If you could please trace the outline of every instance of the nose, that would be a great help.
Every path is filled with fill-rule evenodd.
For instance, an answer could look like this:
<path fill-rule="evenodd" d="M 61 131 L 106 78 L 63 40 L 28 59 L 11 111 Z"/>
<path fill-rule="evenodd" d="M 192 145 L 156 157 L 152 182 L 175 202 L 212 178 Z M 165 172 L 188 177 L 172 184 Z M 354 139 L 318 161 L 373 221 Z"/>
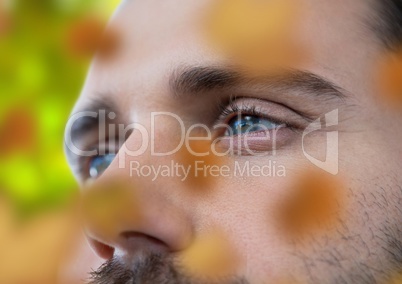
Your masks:
<path fill-rule="evenodd" d="M 127 170 L 119 168 L 115 160 L 106 172 L 89 188 L 84 190 L 84 210 L 88 209 L 86 216 L 87 223 L 86 230 L 90 245 L 101 258 L 109 259 L 116 255 L 125 255 L 133 259 L 149 254 L 168 254 L 183 250 L 190 244 L 192 237 L 192 228 L 189 216 L 172 198 L 167 198 L 168 190 L 163 188 L 163 184 L 127 177 Z"/>

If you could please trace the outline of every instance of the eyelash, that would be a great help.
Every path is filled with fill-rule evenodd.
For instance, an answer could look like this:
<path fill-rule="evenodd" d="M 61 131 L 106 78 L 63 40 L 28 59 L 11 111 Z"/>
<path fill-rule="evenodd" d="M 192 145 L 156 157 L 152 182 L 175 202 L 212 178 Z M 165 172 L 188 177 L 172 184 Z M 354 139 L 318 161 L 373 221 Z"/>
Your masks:
<path fill-rule="evenodd" d="M 261 110 L 254 104 L 247 104 L 247 102 L 242 103 L 241 107 L 237 102 L 240 98 L 230 97 L 228 104 L 221 103 L 219 106 L 219 112 L 220 114 L 218 119 L 214 125 L 221 124 L 228 124 L 234 116 L 239 114 L 244 115 L 255 116 L 263 118 L 269 120 L 274 123 L 279 125 L 283 125 L 287 128 L 291 130 L 298 130 L 300 127 L 295 126 L 288 122 L 288 121 L 271 117 Z"/>

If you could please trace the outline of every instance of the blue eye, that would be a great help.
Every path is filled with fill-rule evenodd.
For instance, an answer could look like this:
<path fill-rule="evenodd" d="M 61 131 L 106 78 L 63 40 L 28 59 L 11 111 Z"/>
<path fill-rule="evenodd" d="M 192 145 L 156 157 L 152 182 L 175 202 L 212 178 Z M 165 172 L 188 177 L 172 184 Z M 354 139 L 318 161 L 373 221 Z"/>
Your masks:
<path fill-rule="evenodd" d="M 271 130 L 279 127 L 280 125 L 267 119 L 252 115 L 240 115 L 242 116 L 237 116 L 230 120 L 228 124 L 231 129 L 226 131 L 225 136 L 236 135 L 246 134 L 246 133 L 262 131 Z"/>
<path fill-rule="evenodd" d="M 92 178 L 98 178 L 110 165 L 116 156 L 116 154 L 105 154 L 107 155 L 98 156 L 94 157 L 90 162 L 89 169 L 89 176 Z"/>

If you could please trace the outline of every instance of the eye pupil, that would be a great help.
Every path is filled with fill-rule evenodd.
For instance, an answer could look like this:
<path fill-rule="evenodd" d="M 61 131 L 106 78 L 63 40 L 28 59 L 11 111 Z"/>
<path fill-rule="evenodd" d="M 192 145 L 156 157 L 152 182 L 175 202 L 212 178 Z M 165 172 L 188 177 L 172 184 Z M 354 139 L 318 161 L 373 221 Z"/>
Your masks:
<path fill-rule="evenodd" d="M 92 178 L 98 178 L 110 165 L 116 156 L 116 154 L 106 154 L 108 155 L 97 156 L 92 159 L 89 166 L 89 176 Z"/>
<path fill-rule="evenodd" d="M 234 124 L 237 131 L 242 133 L 245 132 L 250 129 L 253 125 L 254 124 L 260 122 L 258 121 L 260 120 L 255 117 L 247 116 L 245 116 L 240 119 L 237 119 Z"/>

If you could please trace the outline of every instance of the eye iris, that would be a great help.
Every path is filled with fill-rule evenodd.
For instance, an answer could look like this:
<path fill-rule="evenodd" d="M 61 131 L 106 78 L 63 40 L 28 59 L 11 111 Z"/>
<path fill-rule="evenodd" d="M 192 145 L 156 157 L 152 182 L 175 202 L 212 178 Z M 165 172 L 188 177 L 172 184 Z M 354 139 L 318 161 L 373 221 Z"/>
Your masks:
<path fill-rule="evenodd" d="M 115 154 L 106 154 L 108 155 L 98 156 L 94 157 L 90 163 L 89 170 L 89 174 L 91 178 L 96 178 L 100 176 L 110 165 L 116 156 Z"/>
<path fill-rule="evenodd" d="M 242 116 L 233 118 L 228 124 L 230 127 L 233 135 L 237 135 L 264 130 L 269 130 L 278 127 L 278 125 L 270 120 L 258 117 L 256 116 L 244 115 Z"/>

